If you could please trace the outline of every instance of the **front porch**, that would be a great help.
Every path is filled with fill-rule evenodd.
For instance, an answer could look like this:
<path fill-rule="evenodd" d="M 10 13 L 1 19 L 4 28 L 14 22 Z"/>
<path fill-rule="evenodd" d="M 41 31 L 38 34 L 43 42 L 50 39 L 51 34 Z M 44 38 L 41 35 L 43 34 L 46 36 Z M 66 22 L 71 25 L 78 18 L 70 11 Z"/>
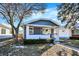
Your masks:
<path fill-rule="evenodd" d="M 24 38 L 29 39 L 48 39 L 52 37 L 52 34 L 54 37 L 54 33 L 58 33 L 57 28 L 55 27 L 44 25 L 32 25 L 34 24 L 25 26 L 24 33 Z"/>

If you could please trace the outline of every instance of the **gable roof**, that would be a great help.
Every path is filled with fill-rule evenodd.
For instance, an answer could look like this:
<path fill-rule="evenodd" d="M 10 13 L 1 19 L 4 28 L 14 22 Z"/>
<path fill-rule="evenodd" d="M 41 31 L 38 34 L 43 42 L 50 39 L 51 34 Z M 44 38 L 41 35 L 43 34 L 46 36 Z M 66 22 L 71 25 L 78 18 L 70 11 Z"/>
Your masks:
<path fill-rule="evenodd" d="M 42 18 L 40 19 L 35 19 L 28 21 L 22 25 L 32 24 L 31 23 L 39 21 L 48 21 L 58 26 L 60 25 L 56 23 L 51 19 L 48 19 Z"/>

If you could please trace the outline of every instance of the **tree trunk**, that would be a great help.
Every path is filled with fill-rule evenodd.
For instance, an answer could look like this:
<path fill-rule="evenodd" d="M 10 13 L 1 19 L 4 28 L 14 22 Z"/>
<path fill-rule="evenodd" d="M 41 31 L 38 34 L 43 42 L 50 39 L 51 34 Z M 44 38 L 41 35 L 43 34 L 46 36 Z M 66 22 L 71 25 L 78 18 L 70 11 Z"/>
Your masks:
<path fill-rule="evenodd" d="M 19 43 L 18 38 L 18 31 L 20 30 L 16 29 L 15 30 L 15 37 L 16 43 Z"/>
<path fill-rule="evenodd" d="M 24 43 L 23 42 L 21 39 L 18 39 L 19 29 L 16 29 L 15 31 L 16 35 L 15 33 L 15 38 L 16 42 L 15 43 L 20 45 Z"/>
<path fill-rule="evenodd" d="M 12 35 L 14 39 L 15 37 L 15 35 L 13 27 L 12 29 Z"/>

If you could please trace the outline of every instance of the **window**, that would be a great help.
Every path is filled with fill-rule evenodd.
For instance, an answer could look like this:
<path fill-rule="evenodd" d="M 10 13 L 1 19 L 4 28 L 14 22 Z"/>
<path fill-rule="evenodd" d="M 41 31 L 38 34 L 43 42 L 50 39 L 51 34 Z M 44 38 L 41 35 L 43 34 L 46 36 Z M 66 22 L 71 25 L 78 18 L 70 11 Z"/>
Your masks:
<path fill-rule="evenodd" d="M 42 34 L 42 28 L 40 27 L 34 27 L 34 34 L 38 35 Z"/>
<path fill-rule="evenodd" d="M 33 27 L 29 27 L 29 34 L 34 34 L 34 28 Z"/>
<path fill-rule="evenodd" d="M 1 34 L 6 34 L 6 29 L 1 29 Z"/>
<path fill-rule="evenodd" d="M 48 30 L 49 29 L 46 29 L 46 33 Z"/>
<path fill-rule="evenodd" d="M 43 34 L 51 34 L 51 29 L 47 28 L 43 28 L 42 31 Z"/>
<path fill-rule="evenodd" d="M 79 35 L 79 30 L 77 29 L 74 30 L 74 35 Z"/>

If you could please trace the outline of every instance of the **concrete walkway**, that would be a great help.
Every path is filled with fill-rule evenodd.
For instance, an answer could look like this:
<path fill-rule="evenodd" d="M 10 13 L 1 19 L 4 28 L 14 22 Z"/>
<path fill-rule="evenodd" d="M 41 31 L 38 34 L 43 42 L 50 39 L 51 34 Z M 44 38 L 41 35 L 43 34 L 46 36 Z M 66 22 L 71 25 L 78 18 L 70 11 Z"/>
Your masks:
<path fill-rule="evenodd" d="M 79 56 L 79 49 L 76 49 L 72 47 L 63 45 L 64 44 L 57 44 L 53 46 L 51 46 L 53 47 L 49 49 L 42 54 L 42 56 Z"/>

